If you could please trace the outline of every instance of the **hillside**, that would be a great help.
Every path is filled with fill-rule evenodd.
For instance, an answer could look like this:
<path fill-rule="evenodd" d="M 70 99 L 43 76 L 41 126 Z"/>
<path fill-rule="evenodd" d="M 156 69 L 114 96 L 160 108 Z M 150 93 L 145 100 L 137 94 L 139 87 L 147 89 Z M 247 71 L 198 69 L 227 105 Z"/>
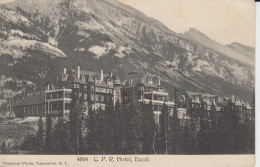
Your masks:
<path fill-rule="evenodd" d="M 0 96 L 6 98 L 7 94 L 30 92 L 43 89 L 44 84 L 47 80 L 56 81 L 56 76 L 60 74 L 63 67 L 73 67 L 80 65 L 82 69 L 95 71 L 103 68 L 105 72 L 114 71 L 124 78 L 129 71 L 143 72 L 151 76 L 160 78 L 171 93 L 173 92 L 172 86 L 175 85 L 179 88 L 180 92 L 184 90 L 201 91 L 224 96 L 233 94 L 248 101 L 250 100 L 254 83 L 254 60 L 242 52 L 217 43 L 200 32 L 192 29 L 184 34 L 176 34 L 158 21 L 145 15 L 138 11 L 115 0 L 54 0 L 18 0 L 0 6 L 0 20 L 1 24 L 0 31 L 0 74 L 5 75 Z"/>
<path fill-rule="evenodd" d="M 244 55 L 249 57 L 250 58 L 255 59 L 255 48 L 248 46 L 242 44 L 237 42 L 233 42 L 235 43 L 232 43 L 228 45 L 227 46 L 232 49 Z"/>

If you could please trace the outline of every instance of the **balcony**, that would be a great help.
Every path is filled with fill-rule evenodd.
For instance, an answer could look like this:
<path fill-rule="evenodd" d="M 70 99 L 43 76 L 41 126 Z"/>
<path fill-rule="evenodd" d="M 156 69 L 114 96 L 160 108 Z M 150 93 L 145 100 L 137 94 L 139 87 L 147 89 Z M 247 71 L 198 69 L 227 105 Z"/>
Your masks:
<path fill-rule="evenodd" d="M 155 100 L 151 100 L 153 105 L 163 105 L 164 103 L 168 106 L 172 106 L 172 107 L 176 104 L 172 101 L 167 101 L 163 102 L 165 101 Z M 150 103 L 150 99 L 140 99 L 137 101 L 142 102 L 146 104 L 149 104 Z"/>
<path fill-rule="evenodd" d="M 168 96 L 168 93 L 165 92 L 161 89 L 160 89 L 157 91 L 146 92 L 143 94 L 151 94 L 155 95 Z"/>

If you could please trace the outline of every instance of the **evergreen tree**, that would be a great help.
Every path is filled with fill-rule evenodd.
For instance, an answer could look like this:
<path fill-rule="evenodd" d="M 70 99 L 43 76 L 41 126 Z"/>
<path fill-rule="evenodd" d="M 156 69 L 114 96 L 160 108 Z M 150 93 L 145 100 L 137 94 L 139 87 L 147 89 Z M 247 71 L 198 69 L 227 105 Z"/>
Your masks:
<path fill-rule="evenodd" d="M 114 115 L 115 120 L 115 124 L 113 128 L 114 130 L 114 153 L 118 154 L 122 152 L 122 148 L 123 134 L 123 123 L 121 107 L 119 101 L 118 101 L 115 106 L 115 117 Z"/>
<path fill-rule="evenodd" d="M 93 152 L 97 151 L 97 115 L 95 110 L 93 110 L 91 105 L 89 105 L 88 110 L 88 115 L 86 124 L 87 128 L 87 153 L 90 154 L 95 153 Z"/>
<path fill-rule="evenodd" d="M 46 113 L 46 132 L 45 145 L 45 149 L 46 153 L 52 153 L 53 149 L 53 124 L 52 120 L 51 115 L 49 112 L 47 115 Z"/>
<path fill-rule="evenodd" d="M 102 110 L 102 109 L 100 106 L 97 113 L 97 138 L 98 148 L 97 150 L 99 154 L 106 154 L 107 152 L 107 138 L 106 140 L 107 134 L 108 132 L 106 131 L 107 129 L 106 111 Z"/>
<path fill-rule="evenodd" d="M 83 101 L 82 97 L 80 100 L 77 93 L 72 91 L 72 100 L 70 104 L 69 124 L 70 142 L 73 154 L 82 154 L 84 151 L 83 139 L 82 132 L 82 128 L 83 122 L 82 124 L 83 119 L 83 115 L 84 109 L 83 105 Z"/>
<path fill-rule="evenodd" d="M 170 131 L 170 140 L 169 145 L 170 143 L 170 148 L 169 152 L 172 154 L 176 154 L 180 153 L 181 147 L 182 131 L 181 132 L 180 120 L 178 118 L 178 113 L 177 109 L 175 109 L 172 116 L 171 115 L 169 123 Z"/>
<path fill-rule="evenodd" d="M 160 125 L 159 130 L 160 128 L 159 137 L 159 141 L 160 153 L 167 154 L 168 152 L 168 130 L 169 126 L 168 121 L 169 121 L 168 106 L 164 103 L 166 102 L 164 102 L 161 112 L 160 116 L 159 120 L 160 118 Z"/>
<path fill-rule="evenodd" d="M 141 116 L 140 107 L 138 103 L 131 103 L 131 104 L 127 106 L 125 118 L 125 139 L 126 153 L 131 154 L 136 154 L 141 152 L 142 146 L 142 141 L 141 143 L 142 138 L 141 121 L 142 120 Z"/>
<path fill-rule="evenodd" d="M 105 139 L 106 145 L 105 152 L 109 154 L 113 154 L 115 150 L 115 144 L 114 137 L 115 133 L 114 131 L 116 123 L 116 118 L 114 106 L 112 99 L 112 97 L 110 97 L 106 103 L 105 114 L 105 119 L 103 123 L 105 124 L 105 132 L 104 132 L 106 136 L 106 141 Z"/>
<path fill-rule="evenodd" d="M 69 148 L 70 146 L 69 145 L 68 138 L 67 125 L 65 122 L 64 117 L 58 117 L 58 121 L 55 129 L 55 141 L 54 139 L 55 143 L 56 153 L 58 154 L 62 154 L 69 153 L 68 147 Z"/>
<path fill-rule="evenodd" d="M 42 116 L 40 113 L 40 117 L 38 121 L 38 129 L 36 137 L 37 139 L 37 151 L 41 153 L 44 149 L 44 134 L 43 123 Z"/>
<path fill-rule="evenodd" d="M 218 131 L 216 113 L 216 109 L 214 103 L 212 102 L 210 114 L 211 120 L 211 135 L 210 139 L 211 143 L 211 149 L 212 153 L 215 153 L 215 151 L 217 144 L 217 138 L 218 140 L 217 135 Z"/>
<path fill-rule="evenodd" d="M 4 141 L 2 141 L 1 149 L 2 153 L 2 154 L 6 154 L 7 152 L 6 146 L 6 142 Z"/>
<path fill-rule="evenodd" d="M 154 152 L 153 147 L 154 141 L 154 137 L 155 127 L 156 127 L 154 118 L 153 107 L 151 100 L 149 104 L 150 105 L 143 104 L 143 153 L 146 154 L 152 154 Z"/>

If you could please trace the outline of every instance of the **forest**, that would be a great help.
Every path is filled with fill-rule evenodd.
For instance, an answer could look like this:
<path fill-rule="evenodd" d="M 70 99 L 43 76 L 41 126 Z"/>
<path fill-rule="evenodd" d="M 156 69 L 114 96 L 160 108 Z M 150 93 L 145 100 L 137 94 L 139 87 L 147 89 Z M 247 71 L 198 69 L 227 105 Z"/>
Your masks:
<path fill-rule="evenodd" d="M 221 111 L 220 115 L 216 113 L 216 110 L 213 105 L 210 112 L 211 116 L 209 120 L 203 117 L 203 108 L 194 108 L 188 111 L 190 118 L 183 119 L 179 119 L 177 113 L 177 105 L 172 113 L 169 112 L 167 105 L 163 105 L 159 119 L 159 124 L 155 124 L 152 101 L 148 104 L 139 103 L 134 101 L 129 104 L 120 104 L 119 102 L 114 106 L 111 100 L 107 102 L 105 109 L 93 109 L 91 104 L 85 105 L 82 99 L 75 94 L 70 104 L 70 112 L 69 117 L 58 116 L 57 118 L 53 118 L 50 114 L 47 114 L 45 124 L 41 115 L 38 121 L 37 133 L 33 135 L 26 135 L 19 149 L 35 154 L 73 154 L 77 155 L 88 154 L 189 154 L 254 154 L 255 137 L 255 129 L 254 124 L 250 123 L 241 124 L 236 113 L 231 107 L 227 106 L 225 110 Z M 4 154 L 5 149 L 4 142 L 1 147 Z"/>

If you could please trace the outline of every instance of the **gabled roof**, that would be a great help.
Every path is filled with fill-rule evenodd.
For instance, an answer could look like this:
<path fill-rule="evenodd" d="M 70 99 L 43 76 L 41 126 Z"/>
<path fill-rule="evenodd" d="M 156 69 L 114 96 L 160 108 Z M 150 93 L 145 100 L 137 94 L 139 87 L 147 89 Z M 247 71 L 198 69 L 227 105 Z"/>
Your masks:
<path fill-rule="evenodd" d="M 45 96 L 44 94 L 41 94 L 37 95 L 33 95 L 27 96 L 22 100 L 15 105 L 17 106 L 24 106 L 31 105 L 44 104 L 45 100 Z"/>
<path fill-rule="evenodd" d="M 238 106 L 243 106 L 243 105 L 240 100 L 236 100 L 235 105 Z"/>
<path fill-rule="evenodd" d="M 137 74 L 133 75 L 129 78 L 133 79 L 134 82 L 132 83 L 135 85 L 139 85 L 141 84 L 148 87 L 158 88 L 158 84 L 156 82 L 153 78 L 148 76 L 145 74 Z M 151 78 L 152 80 L 152 84 L 148 83 L 148 78 Z M 130 85 L 127 83 L 124 87 L 124 88 L 128 87 L 132 87 L 132 85 Z"/>
<path fill-rule="evenodd" d="M 212 98 L 215 97 L 219 97 L 217 95 L 213 95 L 206 93 L 200 93 L 196 92 L 186 91 L 187 95 L 191 98 L 195 96 L 204 97 L 208 97 Z"/>
<path fill-rule="evenodd" d="M 246 105 L 245 105 L 247 110 L 252 110 L 252 108 L 247 102 Z"/>
<path fill-rule="evenodd" d="M 191 98 L 192 100 L 193 96 L 200 96 L 201 94 L 202 93 L 192 92 L 190 91 L 186 91 L 186 92 L 190 99 Z"/>
<path fill-rule="evenodd" d="M 192 98 L 192 103 L 195 103 L 200 104 L 201 103 L 199 99 L 200 98 Z"/>
<path fill-rule="evenodd" d="M 91 75 L 92 76 L 97 75 L 97 73 L 92 71 L 82 70 L 80 70 L 80 74 L 83 75 Z M 77 69 L 76 71 L 76 69 L 72 69 L 71 68 L 72 72 L 76 74 Z"/>

